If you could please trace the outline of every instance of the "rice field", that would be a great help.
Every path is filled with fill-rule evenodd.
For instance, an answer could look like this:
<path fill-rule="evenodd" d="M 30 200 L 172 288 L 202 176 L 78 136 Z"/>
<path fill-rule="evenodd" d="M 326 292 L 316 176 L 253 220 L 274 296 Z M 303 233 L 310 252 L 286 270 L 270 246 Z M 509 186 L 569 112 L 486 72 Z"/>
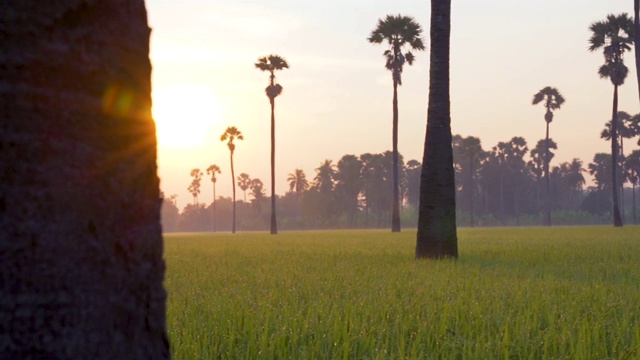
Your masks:
<path fill-rule="evenodd" d="M 389 231 L 339 231 L 287 232 L 274 236 L 263 233 L 223 234 L 178 234 L 165 236 L 166 286 L 168 292 L 167 321 L 173 359 L 640 359 L 640 227 L 556 227 L 544 228 L 459 229 L 460 258 L 456 261 L 414 261 L 415 229 L 392 235 Z"/>

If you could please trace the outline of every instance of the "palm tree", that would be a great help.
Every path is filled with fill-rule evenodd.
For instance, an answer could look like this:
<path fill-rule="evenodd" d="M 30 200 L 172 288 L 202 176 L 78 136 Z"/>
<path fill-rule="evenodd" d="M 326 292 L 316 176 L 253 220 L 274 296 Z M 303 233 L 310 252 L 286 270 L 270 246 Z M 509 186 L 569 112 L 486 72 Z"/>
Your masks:
<path fill-rule="evenodd" d="M 271 213 L 270 234 L 277 234 L 276 207 L 275 182 L 275 98 L 281 94 L 283 87 L 279 84 L 275 83 L 275 71 L 281 70 L 289 67 L 285 59 L 277 55 L 271 55 L 259 58 L 257 63 L 255 63 L 256 68 L 270 73 L 270 81 L 265 90 L 266 94 L 269 99 L 271 107 Z"/>
<path fill-rule="evenodd" d="M 541 102 L 543 102 L 546 109 L 545 117 L 546 126 L 544 168 L 545 185 L 546 189 L 545 206 L 545 217 L 543 222 L 545 226 L 551 226 L 551 206 L 549 172 L 549 165 L 550 161 L 549 152 L 549 126 L 554 117 L 553 110 L 557 110 L 560 109 L 565 100 L 558 90 L 557 88 L 546 86 L 534 95 L 532 105 L 536 105 Z"/>
<path fill-rule="evenodd" d="M 612 107 L 611 148 L 612 165 L 611 170 L 612 184 L 617 184 L 617 171 L 618 138 L 616 117 L 618 110 L 618 87 L 623 84 L 628 73 L 628 68 L 624 65 L 623 58 L 624 52 L 630 50 L 630 46 L 633 42 L 633 22 L 625 12 L 619 15 L 608 14 L 606 21 L 600 21 L 592 23 L 588 29 L 593 33 L 588 43 L 590 43 L 589 51 L 596 51 L 602 47 L 606 63 L 599 68 L 599 76 L 602 78 L 608 78 L 614 86 L 613 103 Z M 619 204 L 618 193 L 615 189 L 615 185 L 612 192 L 613 214 L 614 226 L 619 227 L 623 226 Z"/>
<path fill-rule="evenodd" d="M 329 194 L 333 190 L 334 186 L 334 181 L 336 172 L 335 167 L 336 166 L 332 164 L 332 160 L 326 159 L 319 167 L 315 169 L 316 175 L 314 178 L 314 187 L 320 192 L 324 194 Z"/>
<path fill-rule="evenodd" d="M 250 181 L 250 187 L 251 191 L 250 195 L 253 196 L 252 203 L 257 211 L 262 211 L 262 201 L 264 200 L 265 194 L 263 187 L 264 186 L 261 180 L 256 178 Z"/>
<path fill-rule="evenodd" d="M 240 187 L 244 194 L 244 195 L 243 199 L 246 204 L 246 191 L 251 185 L 251 179 L 248 174 L 244 173 L 241 173 L 237 178 L 238 183 L 236 184 Z"/>
<path fill-rule="evenodd" d="M 200 194 L 201 178 L 203 174 L 198 168 L 191 169 L 190 176 L 194 178 L 193 179 L 189 187 L 188 186 L 188 190 L 192 195 L 194 199 L 194 205 L 198 205 L 198 195 Z"/>
<path fill-rule="evenodd" d="M 429 101 L 421 183 L 417 241 L 415 258 L 443 258 L 450 257 L 457 258 L 458 254 L 456 225 L 455 182 L 453 164 L 450 106 L 450 86 L 449 82 L 450 68 L 449 64 L 451 20 L 451 0 L 431 0 L 431 26 L 430 30 L 431 42 Z"/>
<path fill-rule="evenodd" d="M 234 169 L 233 156 L 235 149 L 234 139 L 240 140 L 244 140 L 242 133 L 234 126 L 227 128 L 220 138 L 221 142 L 227 141 L 227 145 L 230 151 L 230 158 L 231 172 L 233 195 L 233 205 L 232 228 L 232 233 L 235 233 L 236 229 L 236 191 Z"/>
<path fill-rule="evenodd" d="M 303 170 L 299 169 L 295 169 L 293 173 L 288 174 L 287 180 L 289 183 L 290 191 L 295 191 L 297 197 L 299 197 L 301 193 L 309 188 L 309 183 Z"/>
<path fill-rule="evenodd" d="M 151 65 L 149 59 L 149 30 L 144 0 L 116 1 L 105 0 L 92 2 L 62 1 L 43 2 L 23 1 L 0 1 L 1 44 L 0 73 L 2 84 L 0 99 L 0 178 L 0 274 L 1 358 L 22 359 L 168 359 L 170 355 L 165 328 L 166 293 L 162 285 L 165 266 L 162 251 L 163 245 L 160 222 L 159 182 L 156 171 L 156 136 L 151 111 Z"/>
<path fill-rule="evenodd" d="M 412 65 L 415 59 L 414 55 L 409 50 L 403 55 L 403 48 L 408 47 L 412 50 L 421 51 L 425 49 L 421 36 L 422 32 L 421 26 L 411 17 L 399 15 L 388 15 L 383 19 L 379 19 L 376 27 L 371 33 L 368 39 L 369 43 L 379 44 L 387 41 L 389 48 L 383 54 L 386 59 L 386 68 L 392 72 L 393 88 L 393 123 L 392 138 L 394 163 L 393 178 L 392 232 L 400 232 L 399 201 L 400 203 L 399 190 L 399 177 L 398 173 L 399 169 L 398 152 L 398 102 L 397 87 L 402 84 L 402 80 L 401 76 L 405 62 L 409 65 Z"/>
<path fill-rule="evenodd" d="M 216 174 L 216 173 L 220 174 L 221 172 L 220 168 L 217 165 L 213 164 L 206 169 L 207 174 L 211 175 L 211 179 L 213 186 L 213 200 L 212 204 L 213 216 L 213 231 L 216 232 L 216 191 L 215 186 L 217 181 Z"/>

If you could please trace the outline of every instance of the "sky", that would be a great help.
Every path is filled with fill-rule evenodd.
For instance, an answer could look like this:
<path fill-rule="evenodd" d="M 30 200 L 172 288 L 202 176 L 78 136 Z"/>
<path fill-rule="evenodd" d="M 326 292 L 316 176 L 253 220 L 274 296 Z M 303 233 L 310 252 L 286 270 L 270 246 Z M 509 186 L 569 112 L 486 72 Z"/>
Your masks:
<path fill-rule="evenodd" d="M 392 148 L 392 79 L 382 54 L 387 46 L 370 44 L 367 40 L 378 19 L 390 14 L 410 15 L 421 24 L 427 51 L 417 52 L 414 65 L 405 67 L 399 94 L 399 150 L 406 160 L 422 161 L 428 102 L 430 1 L 333 0 L 315 1 L 295 0 L 146 0 L 150 26 L 154 113 L 158 136 L 158 172 L 165 195 L 176 194 L 180 209 L 193 200 L 188 190 L 191 168 L 205 169 L 213 163 L 223 169 L 216 184 L 216 196 L 232 196 L 229 150 L 219 137 L 229 125 L 238 127 L 245 139 L 237 142 L 234 158 L 235 174 L 245 173 L 262 180 L 270 195 L 270 104 L 264 92 L 270 77 L 253 66 L 259 57 L 275 53 L 285 58 L 291 68 L 276 73 L 277 80 L 284 88 L 276 103 L 276 193 L 282 195 L 288 190 L 287 175 L 300 167 L 312 181 L 316 169 L 326 158 L 336 163 L 345 154 L 379 153 Z M 526 139 L 531 150 L 545 136 L 544 107 L 530 105 L 534 94 L 547 85 L 558 88 L 566 100 L 550 125 L 550 137 L 559 145 L 551 166 L 580 157 L 586 168 L 596 152 L 610 152 L 610 145 L 598 136 L 611 115 L 613 85 L 596 74 L 604 60 L 601 52 L 588 52 L 589 24 L 604 19 L 608 13 L 633 12 L 633 0 L 452 0 L 451 49 L 451 113 L 453 134 L 479 137 L 485 150 L 519 135 Z M 633 52 L 624 59 L 631 72 L 620 91 L 619 109 L 632 114 L 640 113 Z M 212 202 L 212 184 L 205 172 L 199 202 Z M 638 147 L 633 140 L 625 142 L 625 154 Z"/>

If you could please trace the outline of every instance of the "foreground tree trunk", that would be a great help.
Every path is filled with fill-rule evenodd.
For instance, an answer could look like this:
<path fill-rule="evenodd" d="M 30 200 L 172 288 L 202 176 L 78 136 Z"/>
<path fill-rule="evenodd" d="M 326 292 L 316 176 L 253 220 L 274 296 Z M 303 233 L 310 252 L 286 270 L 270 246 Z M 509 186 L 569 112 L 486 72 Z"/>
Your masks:
<path fill-rule="evenodd" d="M 431 0 L 431 20 L 430 37 L 431 41 L 430 74 L 430 88 L 426 138 L 421 179 L 416 258 L 441 258 L 458 256 L 455 205 L 455 185 L 453 163 L 449 88 L 450 20 L 451 0 Z"/>
<path fill-rule="evenodd" d="M 165 292 L 162 286 L 164 268 L 160 223 L 159 182 L 156 173 L 156 145 L 154 124 L 150 116 L 151 68 L 148 56 L 150 34 L 143 0 L 0 1 L 0 173 L 0 357 L 10 359 L 165 359 L 170 357 L 165 329 Z"/>

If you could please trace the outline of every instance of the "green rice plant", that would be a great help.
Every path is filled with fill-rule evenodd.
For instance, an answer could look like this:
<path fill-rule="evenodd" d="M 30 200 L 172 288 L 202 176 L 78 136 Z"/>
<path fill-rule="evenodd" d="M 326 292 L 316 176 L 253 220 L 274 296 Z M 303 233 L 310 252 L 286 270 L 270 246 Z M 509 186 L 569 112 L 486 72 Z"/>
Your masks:
<path fill-rule="evenodd" d="M 615 359 L 640 357 L 640 227 L 556 227 L 552 228 L 500 228 L 460 229 L 459 234 L 459 260 L 414 261 L 415 231 L 393 234 L 386 231 L 335 231 L 285 232 L 275 236 L 262 233 L 226 234 L 179 234 L 165 236 L 166 286 L 169 295 L 167 318 L 173 358 L 178 359 L 546 359 L 554 358 Z"/>

